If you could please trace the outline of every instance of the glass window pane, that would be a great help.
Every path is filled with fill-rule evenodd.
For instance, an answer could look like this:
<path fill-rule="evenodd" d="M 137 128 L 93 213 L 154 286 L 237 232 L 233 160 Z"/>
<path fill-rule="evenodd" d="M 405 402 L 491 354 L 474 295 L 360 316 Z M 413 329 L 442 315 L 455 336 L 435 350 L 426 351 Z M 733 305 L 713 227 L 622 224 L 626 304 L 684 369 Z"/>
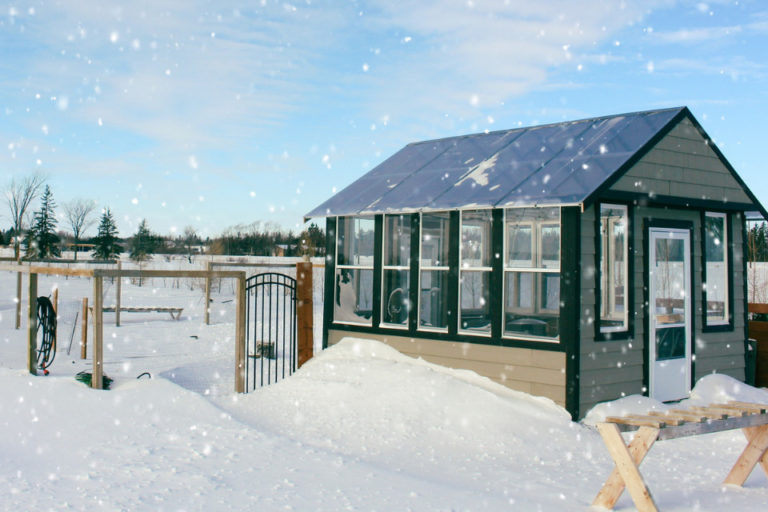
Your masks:
<path fill-rule="evenodd" d="M 601 277 L 601 320 L 600 327 L 603 332 L 624 330 L 628 327 L 627 303 L 628 277 L 627 254 L 628 242 L 627 237 L 628 215 L 626 206 L 614 205 L 601 205 L 600 229 L 601 241 L 600 267 Z"/>
<path fill-rule="evenodd" d="M 383 266 L 408 266 L 410 262 L 411 230 L 410 215 L 388 215 L 384 217 L 384 235 L 383 239 L 384 251 Z"/>
<path fill-rule="evenodd" d="M 447 330 L 448 324 L 448 288 L 447 283 L 448 275 L 448 271 L 425 271 L 421 272 L 420 293 L 420 314 L 419 318 L 420 326 L 428 328 Z"/>
<path fill-rule="evenodd" d="M 421 218 L 421 267 L 433 267 L 448 266 L 449 256 L 449 237 L 450 215 L 446 211 L 445 213 L 435 213 L 423 214 Z"/>
<path fill-rule="evenodd" d="M 515 335 L 538 336 L 552 338 L 557 338 L 559 334 L 559 273 L 506 272 L 505 279 L 504 335 Z"/>
<path fill-rule="evenodd" d="M 521 209 L 507 209 L 505 213 L 505 247 L 506 253 L 505 264 L 506 268 L 536 268 L 559 269 L 560 265 L 560 213 L 559 208 L 525 208 Z"/>
<path fill-rule="evenodd" d="M 339 217 L 337 229 L 338 235 L 337 264 L 342 265 L 350 265 L 373 266 L 374 224 L 374 219 L 371 217 Z"/>
<path fill-rule="evenodd" d="M 541 268 L 559 269 L 560 265 L 560 226 L 559 225 L 541 225 Z"/>
<path fill-rule="evenodd" d="M 706 268 L 706 282 L 704 286 L 706 297 L 706 318 L 707 324 L 722 324 L 728 322 L 727 300 L 728 290 L 728 277 L 726 243 L 726 216 L 717 214 L 706 214 L 705 219 L 705 246 Z"/>
<path fill-rule="evenodd" d="M 383 271 L 382 294 L 382 321 L 383 323 L 407 326 L 410 309 L 409 294 L 409 271 L 405 270 L 385 270 Z"/>
<path fill-rule="evenodd" d="M 656 295 L 652 300 L 654 308 L 657 326 L 669 324 L 677 324 L 685 322 L 685 283 L 684 242 L 680 239 L 657 239 L 655 262 L 653 262 L 653 278 L 655 282 Z"/>
<path fill-rule="evenodd" d="M 337 269 L 335 279 L 334 320 L 340 322 L 354 323 L 368 325 L 372 324 L 373 271 L 360 269 Z"/>
<path fill-rule="evenodd" d="M 506 265 L 509 267 L 522 268 L 529 268 L 535 266 L 533 258 L 533 225 L 529 224 L 515 224 L 507 223 L 506 236 L 507 258 Z"/>
<path fill-rule="evenodd" d="M 490 333 L 491 327 L 489 292 L 490 288 L 490 271 L 462 271 L 460 279 L 460 330 L 484 333 Z"/>
<path fill-rule="evenodd" d="M 491 267 L 491 210 L 484 210 L 482 211 L 468 211 L 462 212 L 461 245 L 461 268 Z"/>

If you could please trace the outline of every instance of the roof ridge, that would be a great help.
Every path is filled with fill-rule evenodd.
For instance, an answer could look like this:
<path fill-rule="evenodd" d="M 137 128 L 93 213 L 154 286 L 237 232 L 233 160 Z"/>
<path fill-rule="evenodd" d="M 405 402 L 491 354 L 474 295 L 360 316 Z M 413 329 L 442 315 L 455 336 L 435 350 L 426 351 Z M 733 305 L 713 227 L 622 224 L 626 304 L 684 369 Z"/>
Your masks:
<path fill-rule="evenodd" d="M 643 114 L 656 114 L 669 111 L 682 111 L 686 109 L 686 106 L 681 106 L 658 109 L 656 109 L 590 117 L 574 120 L 563 121 L 524 126 L 515 128 L 502 129 L 491 131 L 477 132 L 475 133 L 429 139 L 409 143 L 404 147 L 414 146 L 424 144 L 474 137 L 480 137 L 488 135 L 499 134 L 532 129 L 546 128 L 560 126 L 571 125 L 586 122 L 596 122 L 618 117 L 636 116 Z"/>

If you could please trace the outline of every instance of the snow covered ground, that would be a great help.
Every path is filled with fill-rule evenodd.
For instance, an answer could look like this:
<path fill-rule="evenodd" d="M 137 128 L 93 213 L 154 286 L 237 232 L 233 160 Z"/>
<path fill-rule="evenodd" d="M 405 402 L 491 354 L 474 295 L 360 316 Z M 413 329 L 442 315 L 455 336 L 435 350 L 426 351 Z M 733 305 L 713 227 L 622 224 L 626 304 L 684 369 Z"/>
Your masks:
<path fill-rule="evenodd" d="M 510 390 L 469 372 L 451 370 L 407 357 L 379 343 L 349 339 L 317 356 L 289 379 L 246 395 L 234 395 L 234 304 L 228 284 L 214 290 L 213 325 L 202 325 L 203 290 L 172 280 L 123 285 L 123 304 L 185 307 L 179 322 L 159 313 L 122 314 L 122 327 L 114 328 L 113 315 L 105 314 L 105 373 L 116 380 L 111 391 L 93 391 L 72 378 L 78 371 L 90 368 L 90 360 L 79 360 L 80 326 L 73 323 L 83 296 L 91 294 L 89 280 L 40 276 L 39 293 L 44 295 L 56 284 L 60 290 L 59 352 L 48 377 L 33 377 L 25 372 L 25 330 L 14 330 L 15 274 L 0 273 L 0 510 L 350 510 L 369 511 L 492 510 L 551 511 L 587 509 L 613 465 L 596 431 L 587 424 L 609 414 L 666 407 L 643 397 L 631 397 L 595 408 L 584 423 L 572 423 L 567 413 L 550 401 Z M 661 510 L 768 510 L 768 479 L 758 468 L 742 488 L 723 487 L 720 483 L 746 443 L 738 431 L 657 443 L 641 468 Z M 768 402 L 768 394 L 722 376 L 711 376 L 698 383 L 691 401 L 701 403 L 734 399 Z M 617 510 L 635 509 L 627 493 L 618 501 Z M 316 285 L 315 311 L 321 311 L 322 295 Z M 105 285 L 105 305 L 110 303 L 115 289 Z M 152 379 L 135 377 L 148 370 Z M 74 326 L 71 354 L 66 353 Z"/>

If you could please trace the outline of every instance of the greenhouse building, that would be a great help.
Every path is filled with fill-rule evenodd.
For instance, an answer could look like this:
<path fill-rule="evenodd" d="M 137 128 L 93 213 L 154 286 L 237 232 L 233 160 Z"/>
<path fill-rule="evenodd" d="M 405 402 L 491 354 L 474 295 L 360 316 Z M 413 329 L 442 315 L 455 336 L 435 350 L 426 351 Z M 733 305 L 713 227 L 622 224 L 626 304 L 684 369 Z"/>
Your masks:
<path fill-rule="evenodd" d="M 598 402 L 641 393 L 668 402 L 686 397 L 698 378 L 715 371 L 748 381 L 745 211 L 766 212 L 686 107 L 680 107 L 411 143 L 307 214 L 306 218 L 326 217 L 327 253 L 325 272 L 324 347 L 349 336 L 379 340 L 407 354 L 450 367 L 469 369 L 514 389 L 551 398 L 578 419 Z"/>

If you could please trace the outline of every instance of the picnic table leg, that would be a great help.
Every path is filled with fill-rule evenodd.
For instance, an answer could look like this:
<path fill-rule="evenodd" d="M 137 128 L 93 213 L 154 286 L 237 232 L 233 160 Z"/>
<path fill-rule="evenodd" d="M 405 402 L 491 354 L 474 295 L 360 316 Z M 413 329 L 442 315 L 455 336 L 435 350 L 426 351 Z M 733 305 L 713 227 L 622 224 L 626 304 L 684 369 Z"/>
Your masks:
<path fill-rule="evenodd" d="M 760 462 L 764 470 L 768 474 L 766 451 L 768 450 L 768 425 L 763 425 L 743 429 L 745 435 L 749 441 L 747 446 L 744 450 L 724 481 L 724 484 L 742 486 L 758 462 Z"/>
<path fill-rule="evenodd" d="M 628 448 L 625 444 L 617 426 L 612 423 L 599 423 L 597 427 L 610 454 L 615 463 L 615 468 L 593 502 L 593 506 L 600 506 L 611 509 L 626 486 L 631 497 L 640 512 L 657 512 L 657 507 L 639 471 L 638 466 L 657 438 L 659 429 L 648 427 L 641 427 Z"/>
<path fill-rule="evenodd" d="M 595 498 L 592 505 L 609 509 L 612 509 L 618 500 L 625 488 L 625 484 L 617 468 L 615 466 L 612 472 Z M 658 436 L 658 429 L 647 427 L 641 427 L 635 435 L 628 447 L 629 452 L 635 465 L 639 466 L 650 449 L 655 442 Z"/>

